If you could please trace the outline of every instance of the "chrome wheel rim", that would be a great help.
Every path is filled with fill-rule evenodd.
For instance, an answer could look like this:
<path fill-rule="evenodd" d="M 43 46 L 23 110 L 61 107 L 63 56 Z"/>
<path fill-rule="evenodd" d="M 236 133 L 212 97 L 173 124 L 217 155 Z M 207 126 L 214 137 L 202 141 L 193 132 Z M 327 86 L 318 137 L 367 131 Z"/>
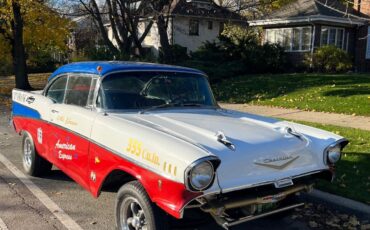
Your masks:
<path fill-rule="evenodd" d="M 29 138 L 26 138 L 24 145 L 23 150 L 24 155 L 23 160 L 25 167 L 30 168 L 32 164 L 32 146 L 30 141 Z"/>
<path fill-rule="evenodd" d="M 124 199 L 121 205 L 120 212 L 120 218 L 122 226 L 121 230 L 148 230 L 145 216 L 144 211 L 141 206 L 139 202 L 134 198 L 130 197 Z"/>

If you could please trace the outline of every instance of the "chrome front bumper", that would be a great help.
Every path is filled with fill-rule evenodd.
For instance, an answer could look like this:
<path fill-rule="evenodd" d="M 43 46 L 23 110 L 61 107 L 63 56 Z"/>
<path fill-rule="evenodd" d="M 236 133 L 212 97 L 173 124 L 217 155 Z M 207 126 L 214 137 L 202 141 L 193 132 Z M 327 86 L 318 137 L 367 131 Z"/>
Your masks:
<path fill-rule="evenodd" d="M 226 213 L 229 210 L 234 210 L 240 208 L 244 208 L 248 207 L 256 209 L 256 207 L 263 205 L 275 204 L 276 203 L 283 200 L 287 197 L 294 194 L 301 192 L 310 192 L 313 188 L 313 183 L 308 185 L 297 185 L 287 188 L 280 192 L 259 197 L 259 196 L 246 198 L 242 196 L 240 197 L 232 197 L 225 199 L 219 199 L 209 200 L 201 205 L 200 209 L 210 214 L 215 220 L 219 225 L 226 229 L 233 226 L 249 221 L 264 217 L 270 215 L 281 212 L 296 208 L 304 205 L 304 203 L 300 203 L 277 208 L 272 210 L 256 214 L 254 213 L 245 216 L 234 218 Z"/>

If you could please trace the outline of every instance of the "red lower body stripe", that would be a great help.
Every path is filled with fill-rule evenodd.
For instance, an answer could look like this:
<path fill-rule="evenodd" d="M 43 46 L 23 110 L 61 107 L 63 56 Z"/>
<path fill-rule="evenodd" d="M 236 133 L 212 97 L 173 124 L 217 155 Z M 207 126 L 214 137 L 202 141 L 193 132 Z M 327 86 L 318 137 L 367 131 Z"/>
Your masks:
<path fill-rule="evenodd" d="M 188 191 L 184 184 L 170 180 L 147 169 L 139 166 L 100 146 L 74 133 L 38 119 L 33 119 L 22 117 L 13 117 L 13 121 L 17 132 L 26 131 L 30 133 L 34 141 L 37 150 L 39 154 L 54 164 L 78 183 L 91 192 L 93 196 L 98 197 L 104 180 L 114 171 L 119 170 L 129 174 L 141 182 L 151 200 L 168 213 L 177 218 L 181 218 L 183 207 L 189 202 L 202 194 Z M 62 145 L 66 149 L 60 149 Z M 42 139 L 40 140 L 40 134 Z"/>

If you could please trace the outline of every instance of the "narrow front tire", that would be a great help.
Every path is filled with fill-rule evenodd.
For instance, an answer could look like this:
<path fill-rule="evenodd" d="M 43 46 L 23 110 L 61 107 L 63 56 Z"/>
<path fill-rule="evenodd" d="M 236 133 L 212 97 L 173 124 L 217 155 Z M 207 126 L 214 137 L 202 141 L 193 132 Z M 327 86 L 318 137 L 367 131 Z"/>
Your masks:
<path fill-rule="evenodd" d="M 167 216 L 161 209 L 151 202 L 145 190 L 141 184 L 137 181 L 132 181 L 122 186 L 118 192 L 117 197 L 115 209 L 116 219 L 116 223 L 117 229 L 122 230 L 165 230 L 169 229 L 168 226 Z"/>

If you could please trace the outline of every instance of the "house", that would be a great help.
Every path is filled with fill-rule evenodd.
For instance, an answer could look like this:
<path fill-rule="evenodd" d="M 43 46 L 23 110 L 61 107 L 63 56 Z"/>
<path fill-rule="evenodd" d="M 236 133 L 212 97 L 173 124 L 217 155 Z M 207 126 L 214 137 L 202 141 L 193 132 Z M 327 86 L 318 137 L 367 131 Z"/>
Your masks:
<path fill-rule="evenodd" d="M 219 6 L 211 0 L 174 0 L 171 5 L 164 10 L 169 19 L 167 31 L 170 45 L 176 44 L 187 48 L 187 52 L 195 51 L 206 41 L 213 41 L 217 39 L 219 35 L 223 30 L 225 23 L 234 23 L 247 25 L 246 20 L 238 14 L 230 11 L 225 8 Z M 160 46 L 160 39 L 156 23 L 154 23 L 142 44 L 143 47 L 150 48 L 157 57 Z M 149 17 L 142 19 L 138 29 L 141 35 L 144 31 L 147 24 L 151 18 Z M 114 40 L 110 25 L 107 26 L 110 39 Z"/>
<path fill-rule="evenodd" d="M 370 40 L 368 34 L 368 24 L 370 9 L 365 12 L 355 8 L 350 5 L 345 5 L 336 0 L 297 0 L 273 12 L 269 15 L 258 19 L 249 21 L 249 26 L 263 27 L 263 42 L 278 43 L 282 45 L 285 49 L 291 62 L 297 66 L 301 65 L 306 54 L 310 55 L 319 47 L 325 45 L 334 45 L 348 52 L 354 58 L 355 67 L 357 71 L 370 71 Z M 370 0 L 362 0 L 363 2 L 368 1 Z"/>
<path fill-rule="evenodd" d="M 69 59 L 73 59 L 83 57 L 87 55 L 92 50 L 102 47 L 102 39 L 92 17 L 88 15 L 81 16 L 75 17 L 71 19 L 74 25 L 73 29 L 70 31 L 70 35 L 67 41 L 67 46 L 70 52 L 70 56 Z"/>

